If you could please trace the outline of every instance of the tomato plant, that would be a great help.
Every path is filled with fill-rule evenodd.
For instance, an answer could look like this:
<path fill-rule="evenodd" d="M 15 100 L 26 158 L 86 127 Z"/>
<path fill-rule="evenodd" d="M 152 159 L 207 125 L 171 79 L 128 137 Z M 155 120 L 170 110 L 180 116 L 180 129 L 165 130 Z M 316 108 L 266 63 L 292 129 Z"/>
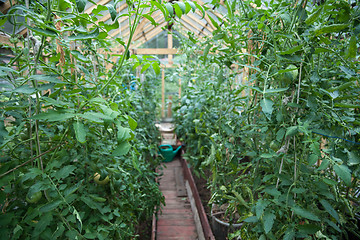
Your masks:
<path fill-rule="evenodd" d="M 212 192 L 211 202 L 228 205 L 228 217 L 243 222 L 243 228 L 230 236 L 235 239 L 240 236 L 244 239 L 335 239 L 359 237 L 358 183 L 359 175 L 359 71 L 359 3 L 342 1 L 227 1 L 223 5 L 214 0 L 212 5 L 226 8 L 227 14 L 210 37 L 203 41 L 184 41 L 184 52 L 188 55 L 182 66 L 189 73 L 183 80 L 183 95 L 177 116 L 177 132 L 185 141 L 188 149 L 187 157 L 196 171 L 210 170 L 212 175 L 208 183 Z M 201 46 L 203 53 L 200 57 L 192 53 Z M 190 80 L 195 77 L 196 83 Z"/>

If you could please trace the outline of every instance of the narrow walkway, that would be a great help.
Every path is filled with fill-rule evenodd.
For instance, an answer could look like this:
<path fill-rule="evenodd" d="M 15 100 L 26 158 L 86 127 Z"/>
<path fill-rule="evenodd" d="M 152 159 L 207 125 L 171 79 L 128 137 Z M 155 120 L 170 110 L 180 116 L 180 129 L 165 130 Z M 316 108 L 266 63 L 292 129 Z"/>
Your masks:
<path fill-rule="evenodd" d="M 160 214 L 158 215 L 156 240 L 194 240 L 198 239 L 196 229 L 195 223 L 189 200 L 186 193 L 185 183 L 183 178 L 181 165 L 179 160 L 175 158 L 172 162 L 164 163 L 163 175 L 160 180 L 160 189 L 165 197 L 165 205 Z"/>

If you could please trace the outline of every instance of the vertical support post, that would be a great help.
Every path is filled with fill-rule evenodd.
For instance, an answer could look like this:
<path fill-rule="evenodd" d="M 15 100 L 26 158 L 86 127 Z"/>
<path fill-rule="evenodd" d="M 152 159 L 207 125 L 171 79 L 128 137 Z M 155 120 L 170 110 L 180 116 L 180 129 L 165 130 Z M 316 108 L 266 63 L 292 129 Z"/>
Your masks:
<path fill-rule="evenodd" d="M 162 71 L 162 102 L 161 115 L 163 119 L 165 116 L 165 68 L 163 68 Z"/>
<path fill-rule="evenodd" d="M 172 49 L 173 47 L 173 39 L 172 30 L 170 29 L 168 33 L 168 49 Z M 172 65 L 173 63 L 173 56 L 174 55 L 170 54 L 168 56 L 168 61 L 169 65 Z"/>

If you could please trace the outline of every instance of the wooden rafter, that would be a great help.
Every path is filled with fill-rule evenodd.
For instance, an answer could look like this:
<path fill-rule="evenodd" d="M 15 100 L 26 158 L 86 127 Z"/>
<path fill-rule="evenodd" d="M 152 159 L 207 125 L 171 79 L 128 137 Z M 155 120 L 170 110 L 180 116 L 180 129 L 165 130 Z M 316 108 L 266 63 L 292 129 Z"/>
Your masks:
<path fill-rule="evenodd" d="M 211 33 L 212 33 L 213 29 L 209 26 L 210 25 L 203 22 L 198 19 L 192 14 L 188 14 L 183 16 L 184 17 L 186 18 L 186 17 L 191 19 L 191 20 L 195 22 L 202 27 L 207 30 Z"/>
<path fill-rule="evenodd" d="M 144 30 L 140 35 L 136 36 L 133 37 L 133 41 L 136 41 L 142 38 L 147 38 L 145 39 L 150 40 L 150 38 L 148 37 L 151 33 L 153 31 L 156 29 L 158 29 L 159 25 L 162 25 L 162 27 L 166 25 L 166 24 L 165 20 L 161 20 L 163 21 L 160 21 L 158 26 L 149 25 L 151 26 L 149 26 L 145 29 Z"/>
<path fill-rule="evenodd" d="M 134 37 L 135 37 L 140 33 L 145 30 L 143 29 L 147 23 L 151 23 L 149 22 L 151 21 L 146 18 L 143 18 L 142 20 L 137 27 L 136 32 L 135 30 Z M 156 11 L 158 12 L 154 12 L 151 16 L 154 20 L 161 14 L 161 11 Z"/>
<path fill-rule="evenodd" d="M 167 22 L 163 22 L 163 23 L 159 25 L 152 30 L 150 32 L 147 36 L 146 34 L 146 39 L 143 39 L 139 42 L 137 43 L 132 47 L 136 48 L 140 46 L 142 44 L 146 42 L 146 40 L 150 40 L 158 34 L 162 32 L 163 30 L 162 28 L 167 25 Z M 138 40 L 142 39 L 140 38 L 138 39 L 136 40 Z"/>
<path fill-rule="evenodd" d="M 144 22 L 144 26 L 140 28 L 138 26 L 135 32 L 133 37 L 134 41 L 145 34 L 145 35 L 155 27 L 148 21 L 149 22 Z M 161 18 L 162 17 L 158 15 L 153 19 L 157 22 L 163 23 L 161 22 L 163 22 Z M 128 32 L 123 35 L 123 38 L 125 38 L 129 36 L 130 32 L 129 30 Z"/>
<path fill-rule="evenodd" d="M 186 23 L 192 28 L 198 31 L 198 34 L 197 35 L 203 34 L 205 36 L 209 36 L 209 34 L 203 31 L 204 30 L 200 28 L 193 24 L 192 24 L 191 20 L 187 19 L 189 18 L 184 17 L 183 19 L 182 17 L 182 21 Z"/>
<path fill-rule="evenodd" d="M 180 22 L 180 23 L 183 27 L 184 28 L 189 31 L 192 32 L 194 32 L 193 29 L 192 29 L 186 24 L 185 26 L 185 22 Z M 204 38 L 204 37 L 198 34 L 197 37 L 199 37 L 202 41 Z"/>
<path fill-rule="evenodd" d="M 143 48 L 145 49 L 139 48 L 141 49 L 133 49 L 133 53 L 139 55 L 166 55 L 170 54 L 175 55 L 173 54 L 178 54 L 178 50 L 173 48 Z"/>

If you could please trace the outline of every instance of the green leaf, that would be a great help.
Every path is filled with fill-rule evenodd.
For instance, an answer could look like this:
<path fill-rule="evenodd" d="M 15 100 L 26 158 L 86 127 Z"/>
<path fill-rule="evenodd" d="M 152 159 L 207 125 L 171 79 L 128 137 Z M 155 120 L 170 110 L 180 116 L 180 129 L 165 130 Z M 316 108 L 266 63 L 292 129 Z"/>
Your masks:
<path fill-rule="evenodd" d="M 260 105 L 262 109 L 262 111 L 269 120 L 271 120 L 271 115 L 273 111 L 273 106 L 274 104 L 272 100 L 265 98 L 260 101 Z"/>
<path fill-rule="evenodd" d="M 152 24 L 154 26 L 155 26 L 159 25 L 150 14 L 143 14 L 142 16 L 149 20 Z"/>
<path fill-rule="evenodd" d="M 317 155 L 315 154 L 311 154 L 309 157 L 308 161 L 309 165 L 314 165 L 318 160 L 319 159 Z"/>
<path fill-rule="evenodd" d="M 293 209 L 294 213 L 300 216 L 310 220 L 316 221 L 320 221 L 320 219 L 314 214 L 309 211 L 302 208 L 298 206 L 295 206 L 291 209 Z"/>
<path fill-rule="evenodd" d="M 190 6 L 192 10 L 192 12 L 195 12 L 196 10 L 196 5 L 191 1 L 186 1 L 185 4 Z"/>
<path fill-rule="evenodd" d="M 160 74 L 161 70 L 158 62 L 154 62 L 153 61 L 152 66 L 154 70 L 157 75 Z"/>
<path fill-rule="evenodd" d="M 268 213 L 264 215 L 263 219 L 264 229 L 266 234 L 268 234 L 271 230 L 273 226 L 276 216 L 272 213 Z"/>
<path fill-rule="evenodd" d="M 92 32 L 88 34 L 83 33 L 79 33 L 76 35 L 72 35 L 68 37 L 69 42 L 70 41 L 81 40 L 93 39 L 98 37 L 99 35 L 99 30 L 98 28 L 96 29 Z"/>
<path fill-rule="evenodd" d="M 292 54 L 296 52 L 301 50 L 303 48 L 303 44 L 296 46 L 290 49 L 285 51 L 279 52 L 280 55 Z"/>
<path fill-rule="evenodd" d="M 52 223 L 53 217 L 52 213 L 49 213 L 42 215 L 40 219 L 37 223 L 34 230 L 33 235 L 33 236 L 31 237 L 36 238 Z"/>
<path fill-rule="evenodd" d="M 321 227 L 317 225 L 313 224 L 305 224 L 303 225 L 298 225 L 297 227 L 300 232 L 304 234 L 314 234 L 318 231 L 321 230 Z"/>
<path fill-rule="evenodd" d="M 258 219 L 260 219 L 268 205 L 271 203 L 265 200 L 261 199 L 256 203 L 255 209 L 256 215 Z"/>
<path fill-rule="evenodd" d="M 357 43 L 356 36 L 354 35 L 352 35 L 349 42 L 348 54 L 348 58 L 356 58 L 357 50 Z"/>
<path fill-rule="evenodd" d="M 80 215 L 76 209 L 75 210 L 75 206 L 73 210 L 73 215 L 75 216 L 77 225 L 78 227 L 79 232 L 83 231 L 82 230 L 82 220 Z"/>
<path fill-rule="evenodd" d="M 86 131 L 83 123 L 82 123 L 78 121 L 76 122 L 74 122 L 73 126 L 75 131 L 76 139 L 81 143 L 85 143 L 86 141 Z"/>
<path fill-rule="evenodd" d="M 64 85 L 64 82 L 59 79 L 59 76 L 55 75 L 33 75 L 28 79 L 38 80 L 36 81 L 46 82 L 57 83 L 61 84 L 62 82 Z"/>
<path fill-rule="evenodd" d="M 54 31 L 50 29 L 42 29 L 40 28 L 27 26 L 29 29 L 36 33 L 46 37 L 57 37 L 57 33 Z"/>
<path fill-rule="evenodd" d="M 350 76 L 354 76 L 357 74 L 353 71 L 355 70 L 349 69 L 347 67 L 343 66 L 339 66 L 339 67 L 347 76 L 352 77 Z"/>
<path fill-rule="evenodd" d="M 117 146 L 117 148 L 113 151 L 112 155 L 115 156 L 120 156 L 124 155 L 128 153 L 131 147 L 131 145 L 127 142 L 129 141 L 125 141 L 121 143 Z"/>
<path fill-rule="evenodd" d="M 77 8 L 80 13 L 83 12 L 86 6 L 86 0 L 76 0 L 76 4 Z"/>
<path fill-rule="evenodd" d="M 64 167 L 63 167 L 56 172 L 54 176 L 55 178 L 59 179 L 63 179 L 69 176 L 76 168 L 76 167 L 72 165 L 68 165 Z"/>
<path fill-rule="evenodd" d="M 181 9 L 183 14 L 186 14 L 186 4 L 183 2 L 176 2 L 176 5 L 178 5 L 180 9 Z"/>
<path fill-rule="evenodd" d="M 71 53 L 76 59 L 82 62 L 88 63 L 91 62 L 90 60 L 83 55 L 78 51 L 76 50 L 72 50 Z"/>
<path fill-rule="evenodd" d="M 201 17 L 204 18 L 206 14 L 205 12 L 205 9 L 196 2 L 193 2 L 197 8 L 201 11 L 203 16 Z"/>
<path fill-rule="evenodd" d="M 174 12 L 173 7 L 171 3 L 167 3 L 166 2 L 165 7 L 171 18 L 172 16 L 173 18 Z"/>
<path fill-rule="evenodd" d="M 21 93 L 26 94 L 32 94 L 36 92 L 38 90 L 28 85 L 24 85 L 22 86 L 21 86 L 17 88 L 14 89 L 13 92 Z"/>
<path fill-rule="evenodd" d="M 335 103 L 334 105 L 335 107 L 348 108 L 360 108 L 360 105 L 353 104 L 341 103 Z"/>
<path fill-rule="evenodd" d="M 328 219 L 325 219 L 325 222 L 329 224 L 330 226 L 336 230 L 341 233 L 342 231 L 335 223 Z"/>
<path fill-rule="evenodd" d="M 117 135 L 117 139 L 119 143 L 127 140 L 131 137 L 130 133 L 130 129 L 129 128 L 125 128 L 118 124 L 117 125 L 117 130 L 118 128 Z"/>
<path fill-rule="evenodd" d="M 284 236 L 283 240 L 293 240 L 295 236 L 295 231 L 293 227 L 291 227 L 287 228 L 287 229 Z"/>
<path fill-rule="evenodd" d="M 313 24 L 316 21 L 320 15 L 322 11 L 323 7 L 324 6 L 321 6 L 310 15 L 309 16 L 305 21 L 306 24 L 309 25 Z"/>
<path fill-rule="evenodd" d="M 136 128 L 138 124 L 131 116 L 128 116 L 128 121 L 130 128 L 130 129 L 134 131 Z"/>
<path fill-rule="evenodd" d="M 65 230 L 64 224 L 62 223 L 58 223 L 57 226 L 56 230 L 53 234 L 52 236 L 54 240 L 55 239 L 56 239 L 63 235 L 63 234 Z"/>
<path fill-rule="evenodd" d="M 358 153 L 353 150 L 354 151 L 349 152 L 351 151 L 346 152 L 348 153 L 348 165 L 351 166 L 358 165 L 360 162 L 360 157 Z"/>
<path fill-rule="evenodd" d="M 147 63 L 142 67 L 141 72 L 142 73 L 143 73 L 152 65 L 149 63 Z"/>
<path fill-rule="evenodd" d="M 339 32 L 342 30 L 343 30 L 349 26 L 349 24 L 331 24 L 333 25 L 324 26 L 319 28 L 314 31 L 315 35 L 318 36 L 322 34 L 330 33 L 334 33 Z"/>
<path fill-rule="evenodd" d="M 83 114 L 79 114 L 79 117 L 81 117 L 88 120 L 92 121 L 96 123 L 101 123 L 105 120 L 113 121 L 113 118 L 104 114 L 97 112 L 87 112 Z"/>
<path fill-rule="evenodd" d="M 74 117 L 75 115 L 75 114 L 62 111 L 48 110 L 48 112 L 39 113 L 39 114 L 33 116 L 31 119 L 40 120 L 46 120 L 50 122 L 52 122 L 59 121 L 59 122 L 68 120 L 69 119 Z"/>
<path fill-rule="evenodd" d="M 107 4 L 106 6 L 108 9 L 112 20 L 113 22 L 116 18 L 117 14 L 117 12 L 115 8 L 112 4 Z"/>
<path fill-rule="evenodd" d="M 57 208 L 62 202 L 62 200 L 54 200 L 56 201 L 52 201 L 46 204 L 41 207 L 40 207 L 39 211 L 42 213 L 48 212 L 53 210 Z"/>
<path fill-rule="evenodd" d="M 277 190 L 275 186 L 271 186 L 267 187 L 265 190 L 264 188 L 264 192 L 275 197 L 279 197 L 281 194 L 281 192 Z"/>
<path fill-rule="evenodd" d="M 183 13 L 183 12 L 177 3 L 176 5 L 175 3 L 174 8 L 176 16 L 180 19 Z"/>
<path fill-rule="evenodd" d="M 211 44 L 208 44 L 205 48 L 203 55 L 204 53 L 204 61 L 206 61 L 207 57 L 208 54 L 212 46 Z"/>
<path fill-rule="evenodd" d="M 330 164 L 330 161 L 327 159 L 323 159 L 320 165 L 317 169 L 317 171 L 321 171 L 327 169 Z"/>
<path fill-rule="evenodd" d="M 351 172 L 349 168 L 345 165 L 334 165 L 333 170 L 334 168 L 335 173 L 343 180 L 346 185 L 350 187 L 351 185 Z"/>
<path fill-rule="evenodd" d="M 335 209 L 331 206 L 329 202 L 328 203 L 325 199 L 321 199 L 320 202 L 323 206 L 326 211 L 339 223 L 340 223 L 340 219 L 338 214 Z"/>

